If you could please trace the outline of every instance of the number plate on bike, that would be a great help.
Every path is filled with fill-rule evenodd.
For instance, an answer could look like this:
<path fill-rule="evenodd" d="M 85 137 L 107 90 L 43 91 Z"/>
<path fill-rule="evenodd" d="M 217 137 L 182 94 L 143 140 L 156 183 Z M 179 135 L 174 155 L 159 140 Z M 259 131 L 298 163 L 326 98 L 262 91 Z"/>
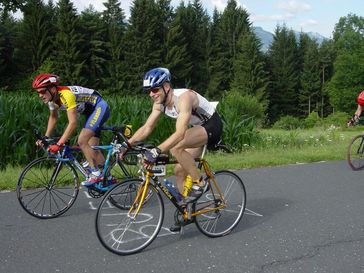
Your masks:
<path fill-rule="evenodd" d="M 166 165 L 156 165 L 154 166 L 153 166 L 152 170 L 155 176 L 165 176 L 166 174 Z"/>

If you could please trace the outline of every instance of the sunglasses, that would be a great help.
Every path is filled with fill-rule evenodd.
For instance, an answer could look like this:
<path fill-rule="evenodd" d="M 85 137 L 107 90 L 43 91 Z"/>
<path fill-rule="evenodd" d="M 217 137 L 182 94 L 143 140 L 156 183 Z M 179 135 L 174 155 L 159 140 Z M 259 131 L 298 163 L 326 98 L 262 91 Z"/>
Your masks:
<path fill-rule="evenodd" d="M 155 93 L 154 94 L 158 92 L 160 88 L 153 88 L 155 89 L 150 89 L 149 92 Z"/>

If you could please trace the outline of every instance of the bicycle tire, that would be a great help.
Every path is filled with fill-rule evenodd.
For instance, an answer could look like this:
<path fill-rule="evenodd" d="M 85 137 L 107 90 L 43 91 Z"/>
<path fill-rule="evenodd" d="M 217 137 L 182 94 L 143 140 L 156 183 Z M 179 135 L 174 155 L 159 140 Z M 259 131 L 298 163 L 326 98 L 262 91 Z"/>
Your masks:
<path fill-rule="evenodd" d="M 137 215 L 133 215 L 135 208 L 128 211 L 113 205 L 110 201 L 110 195 L 116 200 L 115 196 L 129 195 L 131 191 L 139 191 L 144 182 L 140 179 L 131 179 L 118 184 L 108 191 L 104 197 L 97 210 L 95 224 L 97 236 L 100 241 L 105 248 L 114 253 L 120 255 L 127 255 L 136 253 L 141 251 L 149 245 L 157 236 L 162 226 L 164 215 L 164 204 L 159 192 L 154 185 L 149 185 L 153 192 L 150 199 L 144 203 Z"/>
<path fill-rule="evenodd" d="M 353 138 L 350 142 L 347 152 L 347 160 L 349 165 L 352 169 L 356 171 L 361 170 L 364 168 L 364 136 L 362 135 L 358 135 Z"/>
<path fill-rule="evenodd" d="M 246 193 L 244 184 L 240 177 L 231 171 L 223 170 L 215 173 L 214 176 L 215 180 L 221 191 L 225 203 L 225 207 L 207 212 L 202 214 L 196 215 L 194 220 L 197 227 L 202 233 L 209 237 L 220 237 L 228 234 L 237 226 L 244 214 L 246 203 Z M 194 212 L 205 209 L 217 208 L 222 202 L 222 198 L 212 180 L 210 184 L 210 189 L 199 198 L 192 208 Z"/>
<path fill-rule="evenodd" d="M 121 183 L 129 179 L 137 177 L 139 168 L 136 164 L 137 164 L 137 157 L 138 153 L 134 152 L 128 152 L 125 157 L 123 161 L 116 159 L 110 164 L 105 177 L 113 176 L 114 183 Z M 115 201 L 111 195 L 109 201 L 114 205 L 122 209 L 129 209 L 131 206 L 134 199 L 132 196 L 126 196 L 124 200 L 119 199 Z M 147 202 L 151 196 L 153 190 L 149 190 L 147 195 L 145 198 L 145 202 Z"/>
<path fill-rule="evenodd" d="M 58 217 L 67 211 L 74 203 L 77 197 L 79 190 L 79 182 L 77 173 L 72 165 L 68 162 L 63 162 L 57 161 L 55 157 L 41 157 L 30 162 L 23 170 L 17 182 L 17 197 L 23 209 L 32 216 L 42 219 L 48 219 Z"/>
<path fill-rule="evenodd" d="M 114 177 L 120 182 L 125 179 L 138 177 L 138 174 L 139 168 L 137 165 L 137 157 L 138 153 L 134 152 L 129 152 L 125 155 L 124 160 L 119 160 L 116 155 L 116 157 L 109 165 L 108 169 L 107 174 L 111 174 Z"/>

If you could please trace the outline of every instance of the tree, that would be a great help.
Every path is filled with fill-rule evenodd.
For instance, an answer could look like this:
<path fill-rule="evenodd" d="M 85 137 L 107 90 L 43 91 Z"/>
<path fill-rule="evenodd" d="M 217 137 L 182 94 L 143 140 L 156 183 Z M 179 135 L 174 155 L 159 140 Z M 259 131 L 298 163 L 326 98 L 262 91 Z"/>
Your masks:
<path fill-rule="evenodd" d="M 340 18 L 339 23 L 336 25 L 334 33 L 334 44 L 337 56 L 334 65 L 334 69 L 335 73 L 331 79 L 327 86 L 329 93 L 330 101 L 336 110 L 350 112 L 352 112 L 355 107 L 355 99 L 358 93 L 363 89 L 364 83 L 364 18 L 350 14 L 346 17 Z"/>
<path fill-rule="evenodd" d="M 263 60 L 262 54 L 260 50 L 261 46 L 260 42 L 257 38 L 254 33 L 248 32 L 240 36 L 237 46 L 238 50 L 236 58 L 234 61 L 234 77 L 231 85 L 232 89 L 238 91 L 240 94 L 245 95 L 255 96 L 259 101 L 264 101 L 267 90 L 268 84 L 268 74 L 265 70 L 265 64 Z"/>
<path fill-rule="evenodd" d="M 297 115 L 298 99 L 298 92 L 297 87 L 299 79 L 297 72 L 297 64 L 296 60 L 297 54 L 297 45 L 295 36 L 292 30 L 289 31 L 285 26 L 281 27 L 277 26 L 272 44 L 269 49 L 268 54 L 271 75 L 271 79 L 269 99 L 269 118 L 271 122 L 273 122 L 283 115 Z"/>
<path fill-rule="evenodd" d="M 175 17 L 171 24 L 167 34 L 166 43 L 165 66 L 169 68 L 172 73 L 172 79 L 173 85 L 178 87 L 185 86 L 186 84 L 185 80 L 192 74 L 193 62 L 189 53 L 187 49 L 188 45 L 181 26 L 182 18 L 181 13 L 178 11 Z"/>
<path fill-rule="evenodd" d="M 83 33 L 82 54 L 83 63 L 82 70 L 82 75 L 86 80 L 88 86 L 92 86 L 93 88 L 98 89 L 102 88 L 102 78 L 104 74 L 106 62 L 106 53 L 105 30 L 106 28 L 101 18 L 101 13 L 95 11 L 92 6 L 87 9 L 83 11 L 80 17 L 80 29 Z"/>
<path fill-rule="evenodd" d="M 221 15 L 218 15 L 215 10 L 212 27 L 214 29 L 211 33 L 209 44 L 209 52 L 216 52 L 216 54 L 210 56 L 208 61 L 210 73 L 209 94 L 214 94 L 214 96 L 221 96 L 221 93 L 230 89 L 230 85 L 234 76 L 234 62 L 237 57 L 238 51 L 238 41 L 240 37 L 249 31 L 251 23 L 249 21 L 248 13 L 243 9 L 237 6 L 237 2 L 234 0 L 229 0 L 226 7 Z M 213 67 L 216 65 L 217 69 Z"/>
<path fill-rule="evenodd" d="M 320 74 L 321 81 L 320 104 L 320 111 L 321 117 L 326 116 L 332 112 L 332 107 L 329 102 L 328 92 L 326 87 L 328 82 L 331 78 L 334 73 L 333 68 L 333 64 L 336 56 L 333 41 L 331 40 L 326 40 L 321 43 L 319 48 L 320 68 L 321 73 Z"/>
<path fill-rule="evenodd" d="M 130 9 L 131 15 L 130 15 L 128 28 L 125 34 L 125 61 L 127 65 L 126 85 L 128 92 L 135 93 L 139 89 L 141 93 L 141 80 L 145 72 L 150 69 L 157 66 L 161 66 L 163 47 L 164 41 L 160 41 L 160 32 L 165 33 L 164 29 L 160 29 L 159 14 L 158 15 L 159 8 L 154 1 L 146 0 L 134 0 Z"/>
<path fill-rule="evenodd" d="M 106 70 L 107 72 L 104 78 L 105 83 L 104 84 L 106 88 L 109 88 L 112 93 L 119 92 L 123 90 L 125 83 L 125 79 L 124 81 L 126 71 L 124 68 L 125 64 L 123 63 L 124 59 L 124 53 L 123 40 L 126 26 L 124 13 L 120 6 L 120 2 L 117 0 L 109 0 L 103 5 L 107 8 L 103 13 L 103 17 L 104 23 L 106 27 L 106 51 L 108 60 L 106 64 Z"/>
<path fill-rule="evenodd" d="M 24 18 L 21 25 L 20 43 L 22 51 L 23 69 L 32 72 L 38 69 L 38 68 L 49 55 L 52 48 L 52 38 L 54 38 L 52 23 L 49 19 L 49 14 L 47 11 L 46 7 L 41 0 L 29 0 L 23 9 L 24 13 Z"/>
<path fill-rule="evenodd" d="M 55 65 L 57 68 L 57 72 L 61 77 L 63 82 L 69 84 L 74 83 L 83 84 L 87 81 L 81 78 L 81 69 L 84 61 L 81 60 L 80 51 L 82 37 L 79 32 L 78 17 L 72 2 L 69 0 L 61 0 L 58 2 L 57 15 L 57 24 L 56 22 L 57 31 L 55 45 Z"/>
<path fill-rule="evenodd" d="M 316 42 L 311 40 L 307 45 L 307 49 L 304 55 L 303 64 L 303 69 L 300 81 L 301 85 L 301 89 L 299 95 L 299 103 L 300 111 L 304 116 L 308 116 L 312 111 L 318 112 L 318 107 L 320 99 L 319 94 L 320 94 L 321 86 L 319 58 L 318 46 Z"/>
<path fill-rule="evenodd" d="M 209 33 L 207 43 L 207 47 L 208 57 L 207 61 L 208 73 L 209 77 L 208 82 L 207 91 L 205 95 L 211 98 L 218 98 L 222 96 L 225 91 L 229 88 L 229 80 L 226 76 L 229 70 L 228 55 L 226 51 L 224 50 L 223 39 L 224 34 L 220 24 L 221 18 L 221 14 L 215 9 L 213 15 L 212 21 L 211 25 L 209 29 Z"/>
<path fill-rule="evenodd" d="M 13 56 L 14 52 L 15 44 L 16 24 L 13 18 L 9 15 L 5 16 L 1 16 L 0 25 L 0 88 L 6 87 L 9 85 L 13 85 L 15 76 L 20 73 L 15 69 L 15 65 Z"/>

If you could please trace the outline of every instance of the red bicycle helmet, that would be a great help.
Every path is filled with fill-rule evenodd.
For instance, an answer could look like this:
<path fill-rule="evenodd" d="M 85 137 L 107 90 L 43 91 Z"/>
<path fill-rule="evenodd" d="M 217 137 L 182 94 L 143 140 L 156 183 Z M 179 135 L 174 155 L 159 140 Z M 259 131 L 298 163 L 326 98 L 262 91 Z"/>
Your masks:
<path fill-rule="evenodd" d="M 42 73 L 35 77 L 34 81 L 33 79 L 32 87 L 35 89 L 47 87 L 51 86 L 55 86 L 59 85 L 59 76 L 52 74 Z"/>
<path fill-rule="evenodd" d="M 357 102 L 360 106 L 364 106 L 364 91 L 360 91 L 362 92 L 358 95 Z"/>

